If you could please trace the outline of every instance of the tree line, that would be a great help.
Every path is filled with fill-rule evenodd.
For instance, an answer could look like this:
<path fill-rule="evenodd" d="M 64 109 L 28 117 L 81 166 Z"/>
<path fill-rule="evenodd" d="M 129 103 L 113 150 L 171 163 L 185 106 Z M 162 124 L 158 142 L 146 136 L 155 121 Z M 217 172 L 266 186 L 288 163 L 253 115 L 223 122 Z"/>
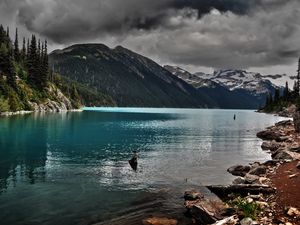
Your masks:
<path fill-rule="evenodd" d="M 273 93 L 269 93 L 266 98 L 266 103 L 264 107 L 264 110 L 269 111 L 273 111 L 280 110 L 284 107 L 286 107 L 290 105 L 291 104 L 295 104 L 298 109 L 300 109 L 300 59 L 299 57 L 299 61 L 296 79 L 294 82 L 294 85 L 292 91 L 289 87 L 287 81 L 283 91 L 278 90 L 280 89 L 275 89 L 274 95 Z"/>
<path fill-rule="evenodd" d="M 39 40 L 37 40 L 35 35 L 28 39 L 23 38 L 22 48 L 19 47 L 18 29 L 16 29 L 14 42 L 11 40 L 8 27 L 5 31 L 4 26 L 0 25 L 0 79 L 6 80 L 7 84 L 11 87 L 15 89 L 17 88 L 17 79 L 19 78 L 27 81 L 29 84 L 38 88 L 42 88 L 46 87 L 49 77 L 47 44 L 46 40 L 42 42 Z"/>

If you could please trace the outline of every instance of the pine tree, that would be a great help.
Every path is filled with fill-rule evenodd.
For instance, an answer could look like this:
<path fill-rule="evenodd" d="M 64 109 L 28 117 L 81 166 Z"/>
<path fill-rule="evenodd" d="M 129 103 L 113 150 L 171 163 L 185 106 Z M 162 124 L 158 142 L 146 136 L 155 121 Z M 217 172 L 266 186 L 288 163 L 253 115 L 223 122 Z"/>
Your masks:
<path fill-rule="evenodd" d="M 272 93 L 269 93 L 269 105 L 272 105 L 273 103 L 273 98 Z"/>
<path fill-rule="evenodd" d="M 280 98 L 280 93 L 279 89 L 276 88 L 275 91 L 274 98 L 274 102 L 278 102 Z"/>
<path fill-rule="evenodd" d="M 7 82 L 12 88 L 16 89 L 17 85 L 16 84 L 16 73 L 14 65 L 14 60 L 13 56 L 10 51 L 10 53 L 8 55 L 7 64 L 8 68 L 7 73 Z"/>
<path fill-rule="evenodd" d="M 36 37 L 33 35 L 32 34 L 31 43 L 29 49 L 29 53 L 27 58 L 28 58 L 27 62 L 28 66 L 28 75 L 29 81 L 31 84 L 38 85 L 38 70 L 37 66 L 38 64 L 37 47 Z"/>
<path fill-rule="evenodd" d="M 288 83 L 287 81 L 285 86 L 284 93 L 284 99 L 287 100 L 289 99 L 289 90 Z"/>
<path fill-rule="evenodd" d="M 49 70 L 48 57 L 47 42 L 46 39 L 43 45 L 43 48 L 41 64 L 42 69 L 41 78 L 41 82 L 42 86 L 46 86 L 48 81 L 49 75 Z"/>
<path fill-rule="evenodd" d="M 26 41 L 24 37 L 23 39 L 23 44 L 21 52 L 21 60 L 23 63 L 26 62 Z"/>
<path fill-rule="evenodd" d="M 10 36 L 9 31 L 9 27 L 7 27 L 6 35 L 8 39 Z"/>
<path fill-rule="evenodd" d="M 294 97 L 298 97 L 299 95 L 299 88 L 297 84 L 297 81 L 294 82 L 293 91 L 293 95 Z"/>
<path fill-rule="evenodd" d="M 18 29 L 16 28 L 15 38 L 14 47 L 14 59 L 18 62 L 20 62 L 20 53 L 19 48 L 18 33 Z"/>

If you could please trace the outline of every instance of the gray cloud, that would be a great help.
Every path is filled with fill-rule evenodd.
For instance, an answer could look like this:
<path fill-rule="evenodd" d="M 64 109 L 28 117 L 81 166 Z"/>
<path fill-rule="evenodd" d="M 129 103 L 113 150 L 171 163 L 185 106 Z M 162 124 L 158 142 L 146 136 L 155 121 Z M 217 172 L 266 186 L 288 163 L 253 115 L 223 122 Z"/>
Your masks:
<path fill-rule="evenodd" d="M 286 65 L 293 63 L 300 54 L 300 2 L 296 0 L 171 0 L 91 0 L 87 1 L 81 0 L 28 0 L 24 1 L 12 0 L 0 0 L 0 21 L 13 21 L 27 30 L 48 38 L 52 44 L 62 46 L 73 43 L 97 41 L 112 45 L 120 44 L 158 60 L 162 63 L 168 62 L 193 67 L 234 68 L 265 67 L 269 66 Z"/>

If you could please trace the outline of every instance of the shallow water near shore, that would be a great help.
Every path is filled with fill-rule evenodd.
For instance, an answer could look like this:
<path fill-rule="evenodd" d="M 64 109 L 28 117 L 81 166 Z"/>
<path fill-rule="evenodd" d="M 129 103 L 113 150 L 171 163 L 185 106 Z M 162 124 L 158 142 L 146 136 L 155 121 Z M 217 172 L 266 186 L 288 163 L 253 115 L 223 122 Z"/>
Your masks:
<path fill-rule="evenodd" d="M 260 149 L 261 142 L 256 136 L 257 132 L 283 119 L 283 118 L 247 110 L 170 109 L 124 108 L 85 108 L 83 112 L 76 112 L 33 114 L 0 118 L 0 217 L 1 225 L 12 224 L 92 224 L 98 222 L 102 224 L 139 224 L 143 216 L 156 214 L 171 215 L 183 212 L 181 194 L 187 187 L 196 187 L 207 193 L 201 186 L 209 184 L 223 184 L 230 183 L 234 177 L 226 172 L 227 167 L 236 164 L 244 164 L 255 161 L 265 161 L 270 155 Z M 128 163 L 134 149 L 139 151 L 138 170 L 134 172 Z M 235 113 L 237 120 L 232 120 Z"/>

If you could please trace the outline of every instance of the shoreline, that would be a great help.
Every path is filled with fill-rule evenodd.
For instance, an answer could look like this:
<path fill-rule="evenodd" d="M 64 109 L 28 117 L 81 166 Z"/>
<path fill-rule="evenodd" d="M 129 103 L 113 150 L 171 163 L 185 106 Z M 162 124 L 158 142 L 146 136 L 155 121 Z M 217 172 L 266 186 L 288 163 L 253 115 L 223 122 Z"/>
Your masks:
<path fill-rule="evenodd" d="M 200 192 L 193 190 L 186 191 L 184 196 L 185 200 L 184 204 L 189 215 L 200 224 L 213 224 L 217 225 L 228 224 L 275 224 L 296 225 L 300 224 L 300 149 L 300 134 L 295 131 L 293 120 L 283 120 L 257 133 L 257 137 L 263 140 L 261 148 L 271 154 L 272 159 L 262 163 L 254 162 L 247 165 L 236 165 L 231 167 L 226 171 L 237 177 L 230 185 L 214 185 L 206 186 L 209 190 L 220 198 L 220 201 L 212 201 L 204 197 Z M 227 212 L 231 210 L 231 214 Z"/>
<path fill-rule="evenodd" d="M 38 111 L 33 111 L 35 110 L 30 111 L 22 110 L 14 112 L 0 112 L 0 117 L 7 117 L 17 115 L 24 115 L 34 113 L 54 113 L 71 112 L 81 112 L 83 111 L 83 107 L 79 109 L 60 110 L 54 111 L 55 110 Z"/>

